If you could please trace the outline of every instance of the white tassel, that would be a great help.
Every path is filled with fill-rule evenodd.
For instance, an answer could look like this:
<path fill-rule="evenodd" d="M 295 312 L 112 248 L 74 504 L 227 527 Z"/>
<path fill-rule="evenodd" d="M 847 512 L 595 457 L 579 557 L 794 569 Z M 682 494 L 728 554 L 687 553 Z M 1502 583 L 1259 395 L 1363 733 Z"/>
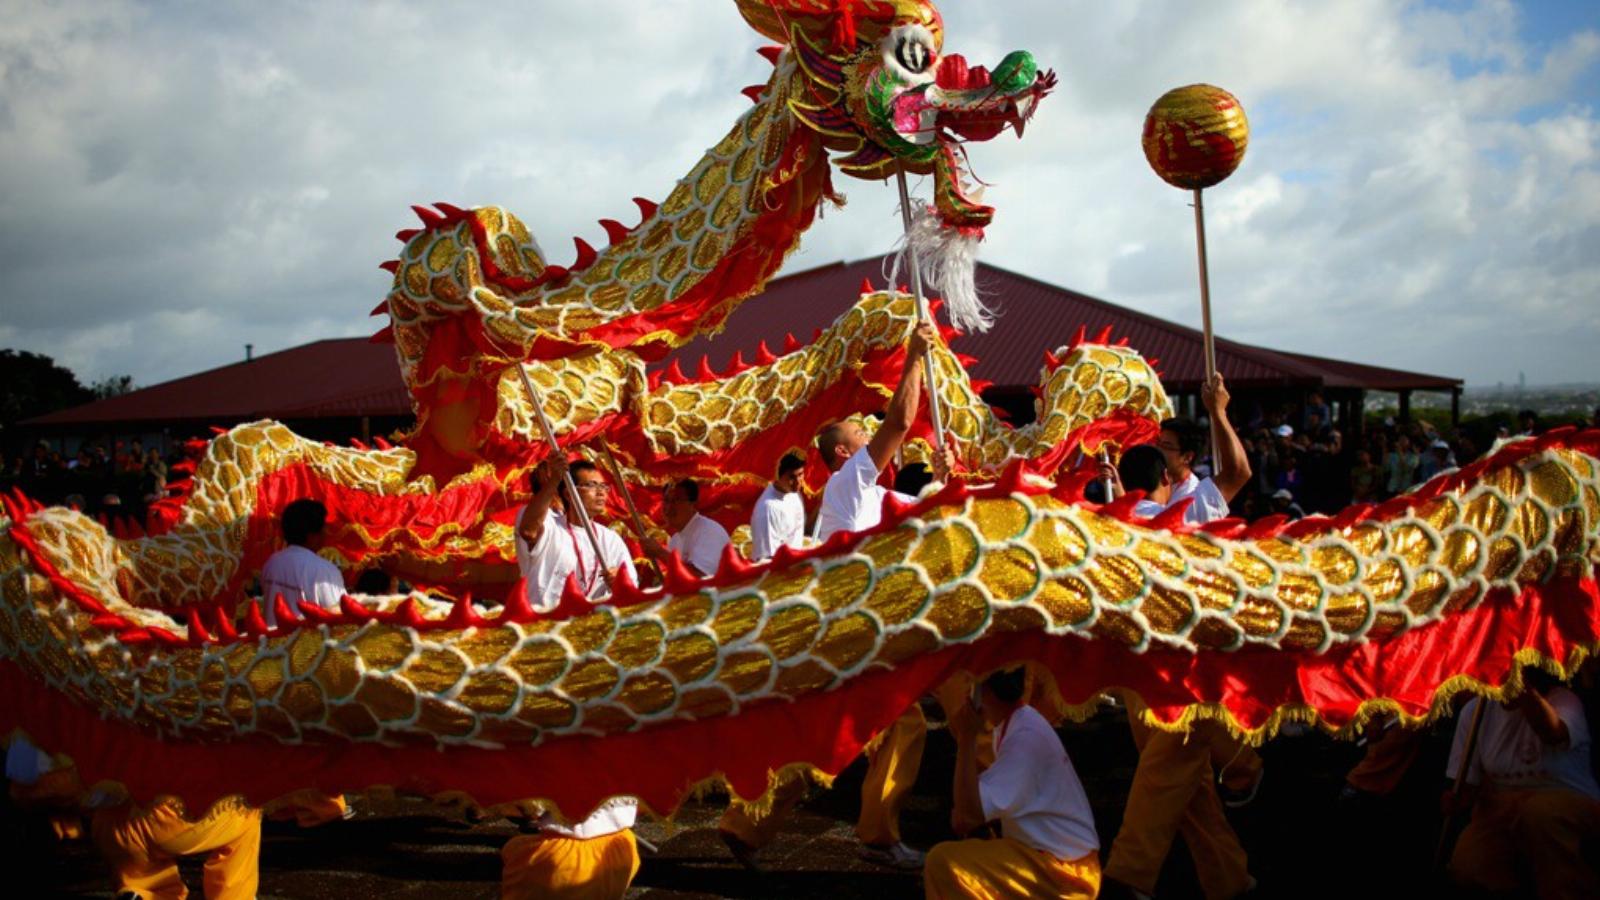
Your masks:
<path fill-rule="evenodd" d="M 920 270 L 925 289 L 943 297 L 952 325 L 966 333 L 986 332 L 993 323 L 995 315 L 979 296 L 975 282 L 975 272 L 980 236 L 964 234 L 958 229 L 945 226 L 932 208 L 917 203 L 912 212 L 910 229 L 899 242 L 889 280 L 891 285 L 897 284 L 901 268 L 912 268 L 906 259 L 908 251 Z"/>

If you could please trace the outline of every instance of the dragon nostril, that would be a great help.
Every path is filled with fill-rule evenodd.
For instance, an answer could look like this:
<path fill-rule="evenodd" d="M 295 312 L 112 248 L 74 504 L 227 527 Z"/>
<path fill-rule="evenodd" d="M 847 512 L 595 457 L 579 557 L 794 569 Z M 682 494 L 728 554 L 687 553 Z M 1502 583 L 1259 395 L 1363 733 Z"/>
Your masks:
<path fill-rule="evenodd" d="M 991 81 L 990 74 L 986 67 L 982 66 L 978 66 L 969 72 L 967 80 L 967 87 L 972 88 L 978 88 L 990 86 Z"/>

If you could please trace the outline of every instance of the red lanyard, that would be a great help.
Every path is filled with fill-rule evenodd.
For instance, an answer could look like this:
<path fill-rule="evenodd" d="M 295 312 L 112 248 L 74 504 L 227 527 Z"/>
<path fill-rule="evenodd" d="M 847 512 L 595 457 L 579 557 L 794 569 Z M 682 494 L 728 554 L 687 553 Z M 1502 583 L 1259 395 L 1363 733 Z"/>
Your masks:
<path fill-rule="evenodd" d="M 595 546 L 596 563 L 593 571 L 585 578 L 581 549 L 576 538 L 576 534 L 567 518 L 563 515 L 563 523 L 572 543 L 576 562 L 579 585 L 586 597 L 591 597 L 598 580 L 600 567 L 604 563 L 600 558 L 600 548 Z"/>

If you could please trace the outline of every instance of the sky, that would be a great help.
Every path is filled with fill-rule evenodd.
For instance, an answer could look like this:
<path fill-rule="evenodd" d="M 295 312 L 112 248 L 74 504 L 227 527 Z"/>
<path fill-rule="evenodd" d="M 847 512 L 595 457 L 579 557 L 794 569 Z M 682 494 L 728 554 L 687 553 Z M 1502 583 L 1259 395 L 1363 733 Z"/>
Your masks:
<path fill-rule="evenodd" d="M 415 226 L 411 203 L 503 206 L 520 215 L 557 263 L 569 262 L 572 234 L 604 247 L 598 218 L 637 219 L 629 197 L 661 198 L 750 103 L 738 91 L 771 72 L 754 50 L 764 42 L 724 0 L 589 0 L 583 3 L 445 4 L 370 2 L 11 2 L 0 22 L 0 346 L 47 353 L 89 381 L 126 372 L 143 386 L 224 364 L 321 338 L 370 334 L 383 323 L 366 315 L 387 291 L 396 230 Z M 1219 335 L 1271 347 L 1457 377 L 1474 384 L 1600 381 L 1600 3 L 1580 2 L 1141 0 L 1101 2 L 946 0 L 946 50 L 991 66 L 1012 49 L 1028 49 L 1061 80 L 1020 141 L 1008 134 L 969 149 L 997 213 L 982 252 L 987 262 L 1197 327 L 1198 295 L 1190 198 L 1151 173 L 1138 144 L 1144 112 L 1165 89 L 1204 80 L 1238 96 L 1253 128 L 1241 169 L 1205 195 L 1214 318 Z M 899 233 L 893 185 L 835 176 L 849 204 L 826 212 L 788 263 L 787 272 L 884 252 Z"/>

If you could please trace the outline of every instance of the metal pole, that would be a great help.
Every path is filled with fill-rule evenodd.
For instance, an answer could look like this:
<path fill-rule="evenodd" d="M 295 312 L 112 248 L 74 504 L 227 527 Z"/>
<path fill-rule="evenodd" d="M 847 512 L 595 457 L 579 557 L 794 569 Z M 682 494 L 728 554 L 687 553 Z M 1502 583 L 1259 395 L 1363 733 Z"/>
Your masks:
<path fill-rule="evenodd" d="M 604 561 L 595 525 L 584 507 L 571 474 L 567 471 L 564 475 L 565 487 L 578 518 L 589 538 L 596 557 L 597 566 L 608 591 L 614 590 L 611 577 Z M 525 368 L 520 361 L 512 361 L 519 375 L 526 393 L 553 453 L 559 454 L 563 452 L 556 439 L 553 427 L 543 409 L 542 396 L 528 376 Z M 581 557 L 578 561 L 581 566 Z"/>
<path fill-rule="evenodd" d="M 911 279 L 916 300 L 919 325 L 930 320 L 928 305 L 924 293 L 916 247 L 911 238 L 912 222 L 906 175 L 903 168 L 896 171 L 901 213 L 910 259 Z M 934 433 L 936 449 L 942 453 L 945 445 L 943 414 L 935 377 L 935 370 L 930 355 L 924 355 L 922 362 L 928 390 L 929 407 Z"/>
<path fill-rule="evenodd" d="M 1108 477 L 1102 480 L 1106 498 L 1105 502 L 1109 504 L 1115 499 L 1114 492 L 1114 480 Z M 1109 452 L 1103 448 L 1099 455 L 1102 462 L 1108 465 L 1111 463 Z"/>
<path fill-rule="evenodd" d="M 1217 371 L 1210 303 L 1206 244 L 1202 196 L 1201 189 L 1195 188 L 1193 194 L 1197 237 L 1205 363 L 1207 384 Z"/>

